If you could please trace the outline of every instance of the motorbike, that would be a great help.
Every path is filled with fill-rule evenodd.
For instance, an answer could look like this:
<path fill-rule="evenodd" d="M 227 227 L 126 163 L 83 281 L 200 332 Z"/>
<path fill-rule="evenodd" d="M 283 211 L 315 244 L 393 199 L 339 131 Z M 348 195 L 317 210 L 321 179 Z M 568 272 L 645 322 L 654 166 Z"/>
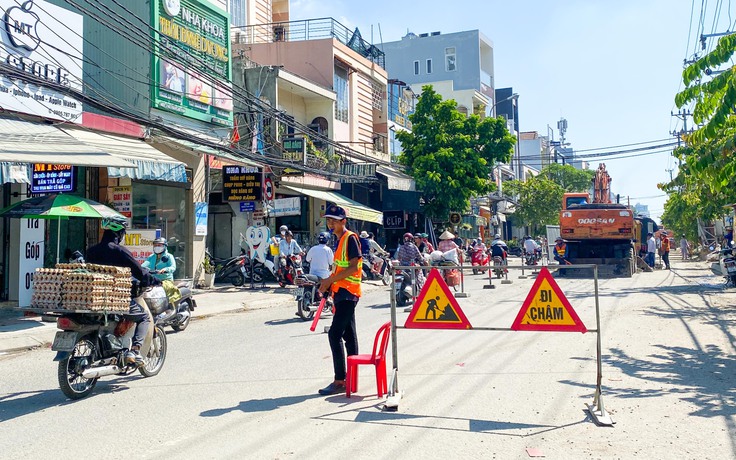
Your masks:
<path fill-rule="evenodd" d="M 210 254 L 208 250 L 205 250 L 206 257 L 210 258 L 210 263 L 216 267 L 215 276 L 215 281 L 220 282 L 229 281 L 235 286 L 241 286 L 251 277 L 249 264 L 247 264 L 247 257 L 245 251 L 241 248 L 240 255 L 229 258 L 215 258 Z"/>
<path fill-rule="evenodd" d="M 163 328 L 169 326 L 176 332 L 184 331 L 188 326 L 190 322 L 192 313 L 196 307 L 196 302 L 193 298 L 189 283 L 184 282 L 177 285 L 180 292 L 181 298 L 173 304 L 168 302 L 168 298 L 166 299 L 167 309 L 155 317 L 155 322 Z"/>
<path fill-rule="evenodd" d="M 396 301 L 398 306 L 404 306 L 411 305 L 414 301 L 414 280 L 411 271 L 408 270 L 394 269 L 394 280 L 396 292 L 395 293 Z M 393 267 L 399 266 L 399 260 L 392 260 L 391 262 Z"/>
<path fill-rule="evenodd" d="M 479 246 L 472 250 L 471 262 L 473 267 L 473 274 L 485 273 L 490 260 L 487 251 L 483 247 Z"/>
<path fill-rule="evenodd" d="M 130 348 L 133 335 L 135 331 L 135 323 L 127 318 L 125 313 L 113 314 L 94 311 L 88 312 L 59 312 L 57 327 L 61 330 L 56 333 L 51 349 L 57 352 L 54 361 L 58 362 L 57 376 L 61 391 L 70 399 L 80 399 L 89 395 L 95 387 L 99 378 L 112 375 L 128 375 L 138 370 L 145 378 L 157 375 L 163 367 L 167 354 L 167 340 L 161 323 L 153 320 L 140 351 L 144 358 L 144 364 L 140 366 L 125 362 L 124 355 Z M 136 293 L 135 301 L 142 305 L 148 305 L 152 315 L 158 315 L 164 312 L 169 305 L 162 287 L 158 286 Z"/>
<path fill-rule="evenodd" d="M 537 248 L 539 249 L 536 249 L 532 252 L 524 252 L 524 255 L 525 265 L 530 266 L 537 265 L 538 261 L 540 260 L 541 252 L 541 248 Z"/>
<path fill-rule="evenodd" d="M 722 249 L 719 254 L 719 264 L 721 273 L 726 279 L 726 285 L 730 284 L 736 287 L 736 257 L 733 255 L 736 250 L 736 244 L 732 241 L 728 246 Z"/>
<path fill-rule="evenodd" d="M 441 268 L 443 278 L 447 285 L 457 291 L 460 280 L 460 273 L 455 267 L 459 266 L 457 254 L 456 250 L 452 250 L 443 253 L 442 251 L 435 251 L 430 254 L 431 266 Z"/>
<path fill-rule="evenodd" d="M 505 275 L 508 271 L 505 267 L 506 264 L 503 256 L 493 256 L 493 271 L 497 278 L 500 278 Z"/>
<path fill-rule="evenodd" d="M 304 321 L 311 320 L 314 316 L 315 312 L 319 307 L 321 298 L 318 298 L 317 291 L 321 280 L 317 276 L 309 274 L 299 274 L 295 280 L 295 285 L 298 287 L 292 291 L 297 302 L 297 310 L 296 314 Z M 329 298 L 323 308 L 322 315 L 329 313 L 332 307 L 332 303 Z"/>
<path fill-rule="evenodd" d="M 304 273 L 302 265 L 302 258 L 300 254 L 289 255 L 288 258 L 289 263 L 287 263 L 287 256 L 281 256 L 280 261 L 280 268 L 277 272 L 277 280 L 281 288 L 287 285 L 295 285 L 296 278 Z"/>
<path fill-rule="evenodd" d="M 389 256 L 378 255 L 374 255 L 375 260 L 383 260 L 383 263 L 379 272 L 377 269 L 377 263 L 369 264 L 364 256 L 364 263 L 362 264 L 363 280 L 381 280 L 384 285 L 388 285 L 390 282 L 390 272 L 387 268 L 390 262 Z"/>

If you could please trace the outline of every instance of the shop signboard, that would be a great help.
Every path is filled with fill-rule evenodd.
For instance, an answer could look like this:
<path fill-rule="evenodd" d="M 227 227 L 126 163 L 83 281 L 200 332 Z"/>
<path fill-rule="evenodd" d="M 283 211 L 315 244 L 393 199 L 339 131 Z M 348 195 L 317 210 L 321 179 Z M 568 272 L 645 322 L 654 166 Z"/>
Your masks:
<path fill-rule="evenodd" d="M 31 187 L 31 193 L 61 193 L 74 191 L 75 187 L 75 167 L 71 165 L 45 164 L 33 164 Z"/>
<path fill-rule="evenodd" d="M 117 187 L 112 187 L 108 188 L 108 198 L 114 209 L 124 216 L 129 219 L 132 218 L 132 186 L 119 186 Z"/>
<path fill-rule="evenodd" d="M 397 211 L 383 211 L 383 217 L 384 221 L 383 225 L 385 229 L 405 229 L 406 227 L 405 216 L 404 211 L 401 210 Z"/>
<path fill-rule="evenodd" d="M 305 161 L 306 143 L 304 138 L 300 137 L 286 137 L 282 139 L 283 151 L 283 158 L 290 161 L 301 162 Z"/>
<path fill-rule="evenodd" d="M 131 252 L 133 256 L 139 263 L 143 263 L 153 252 L 153 241 L 161 236 L 161 229 L 133 229 L 127 231 L 125 237 L 125 247 Z"/>
<path fill-rule="evenodd" d="M 208 203 L 204 202 L 195 202 L 195 236 L 206 236 L 208 227 Z"/>
<path fill-rule="evenodd" d="M 23 307 L 30 306 L 33 284 L 33 278 L 36 268 L 42 268 L 44 265 L 44 257 L 45 245 L 44 241 L 45 229 L 45 221 L 42 219 L 20 219 L 20 241 L 19 247 L 20 253 L 19 276 L 18 306 Z"/>
<path fill-rule="evenodd" d="M 249 166 L 223 166 L 223 201 L 260 201 L 262 196 L 262 173 L 261 168 Z"/>
<path fill-rule="evenodd" d="M 253 201 L 250 201 L 246 202 L 240 202 L 240 212 L 251 212 L 255 211 L 256 207 L 256 203 Z"/>
<path fill-rule="evenodd" d="M 269 215 L 273 217 L 301 215 L 301 208 L 300 197 L 291 197 L 289 198 L 285 198 L 277 199 L 273 201 L 273 210 Z"/>
<path fill-rule="evenodd" d="M 153 0 L 153 19 L 156 36 L 161 37 L 160 42 L 155 45 L 157 53 L 153 53 L 153 71 L 156 84 L 152 86 L 152 107 L 180 114 L 187 117 L 224 126 L 233 126 L 233 108 L 229 14 L 205 1 L 195 0 Z"/>
<path fill-rule="evenodd" d="M 9 0 L 0 0 L 0 60 L 8 66 L 37 79 L 48 80 L 51 84 L 62 85 L 82 93 L 83 83 L 83 16 L 42 0 L 27 1 Z M 81 123 L 82 104 L 75 99 L 44 87 L 28 83 L 2 75 L 0 79 L 0 106 L 4 111 L 24 113 L 62 121 Z"/>

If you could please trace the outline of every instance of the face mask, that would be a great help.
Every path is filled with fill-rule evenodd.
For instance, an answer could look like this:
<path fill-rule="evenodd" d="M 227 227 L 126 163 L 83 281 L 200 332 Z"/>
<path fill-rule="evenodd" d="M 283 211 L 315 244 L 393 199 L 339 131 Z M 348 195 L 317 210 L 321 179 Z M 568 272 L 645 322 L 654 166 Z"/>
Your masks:
<path fill-rule="evenodd" d="M 164 252 L 165 250 L 166 249 L 162 246 L 156 246 L 153 248 L 153 252 L 157 254 L 160 254 Z"/>
<path fill-rule="evenodd" d="M 285 231 L 281 231 L 280 233 L 283 237 L 284 235 L 285 237 L 286 233 Z"/>

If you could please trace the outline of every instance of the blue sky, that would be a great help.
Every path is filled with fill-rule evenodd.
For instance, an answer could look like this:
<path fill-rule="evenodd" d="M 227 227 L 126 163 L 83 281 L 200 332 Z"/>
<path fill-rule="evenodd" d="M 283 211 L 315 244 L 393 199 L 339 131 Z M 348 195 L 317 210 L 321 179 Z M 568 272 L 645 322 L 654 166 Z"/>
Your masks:
<path fill-rule="evenodd" d="M 682 126 L 670 113 L 674 108 L 674 97 L 680 87 L 683 58 L 691 56 L 696 47 L 701 2 L 696 2 L 690 42 L 688 46 L 692 2 L 686 0 L 552 1 L 537 0 L 506 2 L 491 0 L 444 2 L 432 0 L 411 4 L 380 0 L 369 2 L 349 0 L 291 0 L 291 20 L 331 16 L 350 28 L 359 27 L 364 38 L 371 41 L 371 25 L 374 44 L 399 40 L 409 30 L 415 33 L 439 31 L 445 33 L 478 29 L 494 43 L 496 88 L 512 86 L 519 95 L 520 125 L 521 131 L 539 131 L 543 136 L 562 116 L 568 120 L 567 139 L 575 150 L 606 147 L 671 138 L 669 132 Z M 655 185 L 670 178 L 669 170 L 678 167 L 670 154 L 665 152 L 623 159 L 591 159 L 591 168 L 604 161 L 612 178 L 613 191 L 649 206 L 654 218 L 660 217 L 666 199 Z M 736 2 L 730 19 L 727 1 L 707 3 L 703 25 L 706 32 L 727 30 L 729 21 L 736 20 Z M 721 4 L 720 15 L 715 15 L 717 4 Z"/>

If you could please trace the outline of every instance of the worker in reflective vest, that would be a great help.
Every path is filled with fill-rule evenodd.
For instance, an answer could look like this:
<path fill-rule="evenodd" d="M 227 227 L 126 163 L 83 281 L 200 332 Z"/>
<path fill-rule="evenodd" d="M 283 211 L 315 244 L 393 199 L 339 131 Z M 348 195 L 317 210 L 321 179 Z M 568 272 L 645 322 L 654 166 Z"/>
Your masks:
<path fill-rule="evenodd" d="M 332 204 L 325 213 L 328 228 L 338 237 L 338 243 L 335 252 L 333 271 L 332 275 L 321 282 L 319 289 L 320 293 L 325 293 L 328 289 L 333 293 L 335 311 L 328 334 L 329 342 L 333 358 L 334 380 L 326 387 L 319 390 L 321 395 L 331 395 L 345 392 L 346 361 L 343 343 L 348 356 L 358 354 L 358 343 L 355 319 L 355 308 L 361 295 L 362 256 L 360 242 L 358 236 L 346 228 L 346 214 L 343 208 Z"/>
<path fill-rule="evenodd" d="M 571 263 L 568 259 L 566 242 L 560 237 L 557 237 L 555 241 L 556 241 L 554 248 L 554 259 L 560 263 L 560 265 L 570 265 Z M 565 270 L 560 268 L 559 272 L 560 276 L 565 275 Z"/>

